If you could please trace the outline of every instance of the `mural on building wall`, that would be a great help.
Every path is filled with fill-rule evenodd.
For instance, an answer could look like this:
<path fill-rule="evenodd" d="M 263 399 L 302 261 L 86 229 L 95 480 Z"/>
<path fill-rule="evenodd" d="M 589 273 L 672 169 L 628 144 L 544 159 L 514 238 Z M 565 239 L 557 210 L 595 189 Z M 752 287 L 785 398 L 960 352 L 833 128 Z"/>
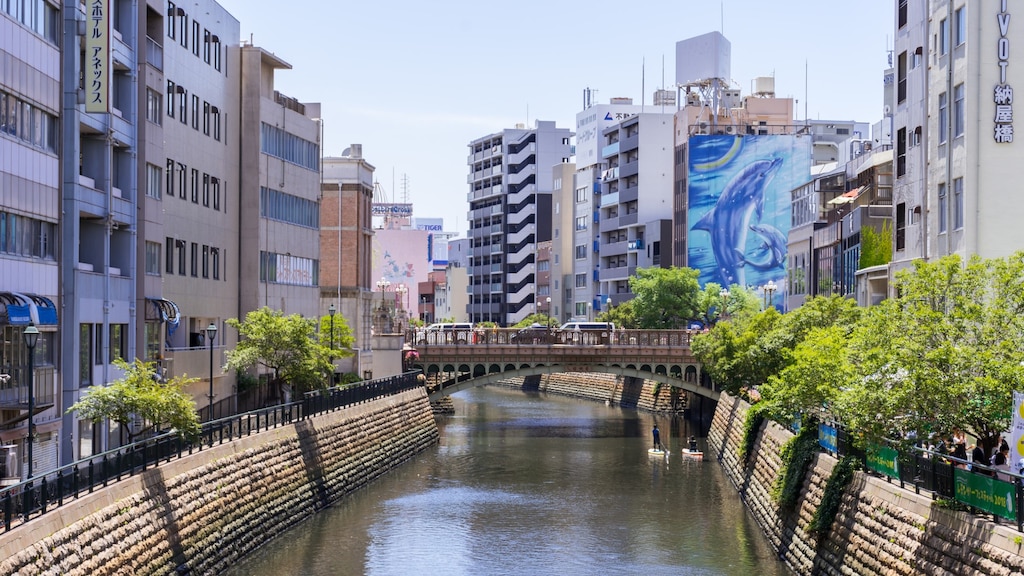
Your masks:
<path fill-rule="evenodd" d="M 811 140 L 809 136 L 786 135 L 696 135 L 689 138 L 688 181 L 688 266 L 699 270 L 701 286 L 712 281 L 724 286 L 741 285 L 757 290 L 771 280 L 780 288 L 772 295 L 773 303 L 781 303 L 785 297 L 787 247 L 791 218 L 791 191 L 808 181 L 811 167 Z"/>
<path fill-rule="evenodd" d="M 381 229 L 374 231 L 373 244 L 372 280 L 370 289 L 377 291 L 376 283 L 383 279 L 389 283 L 388 292 L 393 293 L 389 298 L 394 298 L 397 305 L 401 299 L 401 305 L 407 308 L 412 316 L 418 317 L 418 283 L 427 281 L 429 272 L 433 269 L 430 261 L 429 240 L 430 232 L 423 230 L 393 230 Z M 395 289 L 400 285 L 405 285 L 407 292 L 401 297 Z"/>

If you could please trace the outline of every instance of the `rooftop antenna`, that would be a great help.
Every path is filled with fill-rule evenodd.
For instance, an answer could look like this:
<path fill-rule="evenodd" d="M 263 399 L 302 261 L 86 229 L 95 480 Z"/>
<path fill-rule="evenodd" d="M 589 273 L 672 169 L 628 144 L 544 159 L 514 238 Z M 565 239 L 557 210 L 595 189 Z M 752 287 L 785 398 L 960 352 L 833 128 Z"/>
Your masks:
<path fill-rule="evenodd" d="M 642 75 L 641 98 L 641 113 L 643 113 L 645 102 L 645 56 L 642 59 Z"/>
<path fill-rule="evenodd" d="M 721 20 L 720 27 L 720 32 L 724 37 L 724 0 L 720 3 L 721 17 L 720 15 Z"/>

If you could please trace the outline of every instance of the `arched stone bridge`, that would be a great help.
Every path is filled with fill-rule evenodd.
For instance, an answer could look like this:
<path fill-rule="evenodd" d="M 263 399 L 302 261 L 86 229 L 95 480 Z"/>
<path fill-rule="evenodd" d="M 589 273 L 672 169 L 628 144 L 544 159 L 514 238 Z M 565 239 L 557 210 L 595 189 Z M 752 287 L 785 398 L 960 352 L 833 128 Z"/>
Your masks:
<path fill-rule="evenodd" d="M 532 331 L 528 329 L 478 329 L 429 333 L 413 330 L 405 336 L 415 352 L 407 351 L 407 368 L 422 370 L 427 376 L 437 378 L 441 384 L 440 389 L 430 394 L 432 400 L 469 388 L 494 383 L 512 377 L 523 377 L 566 372 L 597 372 L 648 379 L 718 401 L 720 393 L 712 384 L 692 355 L 689 330 L 617 330 L 612 332 Z"/>

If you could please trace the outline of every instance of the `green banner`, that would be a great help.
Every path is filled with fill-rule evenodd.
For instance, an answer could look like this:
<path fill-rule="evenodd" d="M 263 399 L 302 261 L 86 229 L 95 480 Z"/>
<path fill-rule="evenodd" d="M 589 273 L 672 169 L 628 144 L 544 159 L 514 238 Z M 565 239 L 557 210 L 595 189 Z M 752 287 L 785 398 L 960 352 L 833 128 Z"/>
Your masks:
<path fill-rule="evenodd" d="M 1015 484 L 1003 481 L 987 476 L 972 473 L 964 469 L 956 468 L 954 472 L 955 486 L 955 499 L 963 503 L 1004 518 L 1015 521 L 1016 515 L 1014 511 L 1015 501 Z"/>
<path fill-rule="evenodd" d="M 867 467 L 872 470 L 890 477 L 897 479 L 899 478 L 898 467 L 898 452 L 892 448 L 876 446 L 872 446 L 868 449 L 867 458 Z"/>

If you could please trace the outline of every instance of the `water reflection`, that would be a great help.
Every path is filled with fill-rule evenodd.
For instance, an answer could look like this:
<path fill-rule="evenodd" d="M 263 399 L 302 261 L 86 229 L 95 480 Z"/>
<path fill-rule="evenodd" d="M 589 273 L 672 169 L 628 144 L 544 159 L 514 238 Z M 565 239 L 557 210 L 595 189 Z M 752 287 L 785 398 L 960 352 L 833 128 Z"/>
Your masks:
<path fill-rule="evenodd" d="M 786 574 L 714 459 L 701 463 L 682 458 L 680 452 L 689 436 L 699 432 L 688 422 L 588 402 L 490 387 L 462 392 L 455 397 L 456 414 L 442 419 L 440 445 L 276 540 L 229 574 L 253 574 L 486 575 L 659 574 Z M 657 422 L 671 455 L 652 458 L 648 453 L 651 426 Z"/>

